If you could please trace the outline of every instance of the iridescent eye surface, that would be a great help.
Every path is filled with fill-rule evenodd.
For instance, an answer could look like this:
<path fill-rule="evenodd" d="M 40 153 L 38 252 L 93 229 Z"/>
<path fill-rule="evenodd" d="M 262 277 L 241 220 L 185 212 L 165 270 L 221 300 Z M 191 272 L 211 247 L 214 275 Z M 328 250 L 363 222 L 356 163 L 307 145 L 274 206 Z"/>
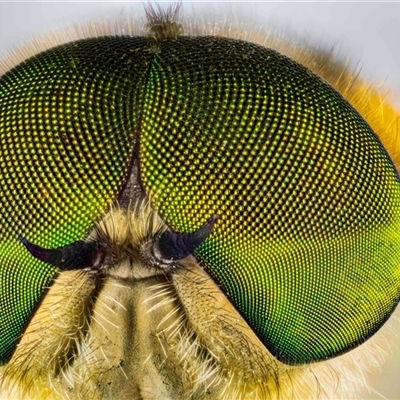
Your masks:
<path fill-rule="evenodd" d="M 35 304 L 55 273 L 55 269 L 33 258 L 17 240 L 20 235 L 44 247 L 58 247 L 83 238 L 111 202 L 116 199 L 127 179 L 137 135 L 137 114 L 143 93 L 140 89 L 151 57 L 142 50 L 149 44 L 145 38 L 113 38 L 109 37 L 68 44 L 40 54 L 15 68 L 0 79 L 0 93 L 1 197 L 2 213 L 0 258 L 3 295 L 1 306 L 2 332 L 0 343 L 1 360 L 7 360 Z"/>
<path fill-rule="evenodd" d="M 162 43 L 150 69 L 142 114 L 140 138 L 140 167 L 143 186 L 167 222 L 179 230 L 193 230 L 214 213 L 220 217 L 211 238 L 195 253 L 270 351 L 280 360 L 293 365 L 330 358 L 355 346 L 373 334 L 390 315 L 398 301 L 400 278 L 400 186 L 397 172 L 383 147 L 367 123 L 335 90 L 305 68 L 274 51 L 244 42 L 220 38 L 180 38 Z"/>
<path fill-rule="evenodd" d="M 38 301 L 57 270 L 33 258 L 18 241 L 20 235 L 43 247 L 58 247 L 84 238 L 95 222 L 105 213 L 109 204 L 122 196 L 134 164 L 138 164 L 142 189 L 170 227 L 181 232 L 199 229 L 213 214 L 219 217 L 210 238 L 194 253 L 264 344 L 278 360 L 291 364 L 303 364 L 334 357 L 360 344 L 380 328 L 398 303 L 400 280 L 400 185 L 397 170 L 374 132 L 354 108 L 328 84 L 301 65 L 274 51 L 248 42 L 220 37 L 179 37 L 156 42 L 146 37 L 121 36 L 87 39 L 52 48 L 20 64 L 0 78 L 0 204 L 2 209 L 0 231 L 1 314 L 0 360 L 6 362 Z"/>

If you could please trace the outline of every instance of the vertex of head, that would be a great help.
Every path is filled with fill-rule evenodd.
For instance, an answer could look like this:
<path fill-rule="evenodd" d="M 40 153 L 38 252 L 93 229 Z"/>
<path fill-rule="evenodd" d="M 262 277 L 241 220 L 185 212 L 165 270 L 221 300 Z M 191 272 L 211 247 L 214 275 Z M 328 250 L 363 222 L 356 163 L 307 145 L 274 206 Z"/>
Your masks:
<path fill-rule="evenodd" d="M 167 39 L 174 39 L 183 34 L 183 28 L 181 23 L 179 23 L 182 2 L 177 2 L 168 6 L 168 9 L 162 9 L 159 3 L 150 3 L 145 5 L 145 10 L 147 21 L 145 26 L 148 31 L 148 36 L 154 40 L 155 44 L 158 44 Z"/>

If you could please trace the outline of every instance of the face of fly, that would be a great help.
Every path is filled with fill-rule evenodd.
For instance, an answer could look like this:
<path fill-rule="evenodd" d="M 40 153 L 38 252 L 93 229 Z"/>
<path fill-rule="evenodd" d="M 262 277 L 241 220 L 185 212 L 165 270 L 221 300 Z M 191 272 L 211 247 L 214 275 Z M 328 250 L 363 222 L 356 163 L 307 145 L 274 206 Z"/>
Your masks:
<path fill-rule="evenodd" d="M 290 12 L 291 18 L 295 15 L 302 16 L 307 15 L 310 19 L 310 14 L 313 18 L 313 19 L 323 26 L 323 29 L 328 28 L 329 32 L 329 23 L 331 23 L 334 31 L 340 31 L 342 35 L 344 35 L 343 27 L 347 27 L 351 26 L 347 22 L 340 19 L 341 16 L 346 15 L 355 15 L 353 14 L 344 13 L 340 7 L 349 7 L 352 5 L 344 5 L 342 6 L 338 5 L 337 9 L 333 9 L 333 15 L 337 15 L 335 19 L 328 11 L 330 10 L 324 10 L 324 12 L 316 11 L 312 13 L 308 12 L 308 14 L 305 9 L 300 10 L 301 7 L 305 7 L 305 5 L 297 5 L 291 4 L 289 8 L 282 5 L 279 12 L 271 8 L 265 11 L 257 8 L 265 5 L 252 6 L 251 8 L 245 7 L 238 12 L 239 17 L 242 13 L 250 11 L 254 12 L 253 16 L 259 24 L 263 23 L 263 21 L 259 20 L 259 15 L 279 15 L 280 21 L 285 24 L 284 12 Z M 353 27 L 353 31 L 345 36 L 333 36 L 333 41 L 339 40 L 343 37 L 351 37 L 357 38 L 357 35 L 360 35 L 362 42 L 374 43 L 378 43 L 373 51 L 375 55 L 382 52 L 382 49 L 389 48 L 387 49 L 394 48 L 395 44 L 390 47 L 389 45 L 395 36 L 390 30 L 390 24 L 386 23 L 383 23 L 385 29 L 389 31 L 388 36 L 383 39 L 381 39 L 382 32 L 380 30 L 378 34 L 371 36 L 369 40 L 364 36 L 372 34 L 370 29 L 366 32 L 362 30 L 361 25 L 357 25 L 358 21 L 362 22 L 366 16 L 373 14 L 374 18 L 374 23 L 363 25 L 364 26 L 374 26 L 379 25 L 375 22 L 382 17 L 382 21 L 387 21 L 387 17 L 391 15 L 394 12 L 388 8 L 384 11 L 387 13 L 380 17 L 379 14 L 366 6 L 365 12 L 360 12 L 360 10 L 356 13 L 358 18 L 354 18 L 351 25 Z M 63 16 L 63 21 L 65 21 L 65 15 L 71 12 L 71 19 L 76 17 L 76 13 L 82 13 L 82 15 L 94 12 L 97 16 L 101 14 L 97 6 L 96 10 L 92 10 L 90 5 L 83 5 L 88 8 L 84 9 L 80 4 L 74 6 L 78 6 L 79 10 L 74 9 L 73 13 L 67 4 L 63 4 L 55 5 L 49 4 L 49 12 L 59 11 L 53 15 Z M 5 24 L 1 24 L 1 30 L 10 29 L 11 32 L 14 27 L 7 27 L 7 22 L 10 21 L 15 20 L 16 17 L 10 18 L 4 18 L 4 17 L 8 12 L 12 13 L 16 12 L 19 19 L 19 16 L 27 15 L 27 13 L 18 12 L 18 5 L 2 4 L 0 7 L 4 12 L 0 13 L 3 16 Z M 381 62 L 385 59 L 385 55 L 381 55 L 379 56 L 371 57 L 371 65 L 378 59 L 380 60 L 379 66 L 371 66 L 371 68 L 372 72 L 377 71 L 381 71 L 381 65 L 385 66 L 388 70 L 384 77 L 380 76 L 376 76 L 375 79 L 384 79 L 388 74 L 396 80 L 396 72 L 391 72 L 390 67 L 387 67 L 391 62 Z M 35 9 L 35 4 L 26 4 L 26 6 L 32 7 L 32 12 L 36 12 L 40 13 L 42 10 Z M 386 60 L 393 60 L 393 54 L 389 51 L 386 56 Z M 383 384 L 386 390 L 394 387 L 394 384 Z M 318 42 L 318 32 L 316 37 L 311 37 L 311 41 L 314 43 Z M 27 32 L 21 30 L 18 35 L 22 32 L 24 37 L 30 36 Z M 380 45 L 377 38 L 385 41 L 385 46 Z M 39 18 L 31 18 L 30 21 L 43 21 L 43 19 Z M 1 32 L 1 37 L 11 37 L 7 33 Z M 235 13 L 236 11 L 233 4 L 229 12 Z M 330 16 L 325 23 L 320 22 L 328 15 Z M 300 24 L 300 29 L 303 29 L 301 24 L 305 21 L 296 21 L 296 24 Z M 23 29 L 30 27 L 30 24 L 20 24 L 25 28 Z M 363 73 L 365 70 L 364 65 L 368 68 L 367 60 L 363 65 Z M 298 30 L 297 26 L 291 26 L 293 31 Z M 61 12 L 59 7 L 65 7 L 65 11 Z M 312 26 L 307 20 L 307 29 Z M 38 27 L 34 26 L 33 30 L 37 31 Z M 357 55 L 356 60 L 362 56 L 361 55 Z M 354 48 L 358 49 L 359 46 L 355 45 Z M 364 53 L 361 58 L 365 59 Z M 274 17 L 270 17 L 271 22 Z M 385 395 L 390 397 L 390 393 Z M 350 48 L 348 52 L 353 51 Z M 376 389 L 378 390 L 382 393 L 381 389 Z M 357 29 L 354 27 L 361 26 Z M 49 26 L 45 26 L 42 28 L 46 28 Z M 294 7 L 297 10 L 294 12 Z M 104 15 L 103 9 L 101 12 Z M 56 22 L 53 18 L 53 23 Z M 346 50 L 345 55 L 348 54 Z M 395 29 L 394 25 L 392 29 Z M 360 32 L 364 32 L 361 35 Z M 315 29 L 317 32 L 318 28 Z"/>

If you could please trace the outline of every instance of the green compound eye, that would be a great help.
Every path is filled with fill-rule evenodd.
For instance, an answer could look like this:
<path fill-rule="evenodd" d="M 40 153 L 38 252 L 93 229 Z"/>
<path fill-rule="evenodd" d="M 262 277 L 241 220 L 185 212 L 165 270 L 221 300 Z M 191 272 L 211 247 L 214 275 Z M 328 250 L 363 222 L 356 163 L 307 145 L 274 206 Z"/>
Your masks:
<path fill-rule="evenodd" d="M 387 153 L 370 127 L 348 102 L 330 86 L 301 65 L 272 50 L 246 42 L 218 37 L 179 37 L 158 42 L 142 37 L 105 37 L 74 42 L 44 52 L 14 68 L 0 79 L 0 178 L 1 182 L 0 269 L 1 300 L 0 307 L 0 360 L 6 363 L 40 298 L 57 270 L 33 258 L 18 240 L 21 235 L 41 247 L 59 247 L 84 238 L 96 219 L 102 216 L 110 203 L 122 195 L 135 161 L 139 166 L 141 186 L 155 207 L 173 229 L 185 232 L 197 230 L 214 215 L 219 216 L 211 235 L 194 253 L 265 345 L 280 360 L 289 364 L 302 364 L 334 357 L 362 343 L 382 326 L 398 302 L 400 282 L 400 179 Z"/>
<path fill-rule="evenodd" d="M 309 363 L 338 355 L 366 340 L 384 323 L 398 302 L 400 278 L 400 188 L 398 174 L 380 142 L 360 115 L 331 87 L 302 66 L 275 52 L 249 43 L 221 38 L 203 37 L 163 42 L 150 70 L 142 115 L 140 138 L 141 179 L 152 200 L 169 224 L 180 230 L 195 230 L 214 213 L 220 216 L 211 236 L 195 253 L 269 350 L 281 361 L 291 364 Z"/>
<path fill-rule="evenodd" d="M 145 84 L 143 80 L 152 57 L 146 50 L 149 46 L 149 40 L 144 38 L 109 38 L 86 40 L 61 46 L 40 54 L 13 69 L 0 79 L 0 178 L 1 182 L 0 269 L 1 298 L 0 311 L 0 361 L 7 361 L 36 304 L 56 273 L 56 269 L 36 259 L 28 253 L 18 238 L 22 236 L 43 247 L 59 247 L 84 238 L 96 219 L 101 217 L 111 202 L 117 198 L 126 182 L 136 141 L 137 117 Z M 138 51 L 132 58 L 131 51 Z"/>

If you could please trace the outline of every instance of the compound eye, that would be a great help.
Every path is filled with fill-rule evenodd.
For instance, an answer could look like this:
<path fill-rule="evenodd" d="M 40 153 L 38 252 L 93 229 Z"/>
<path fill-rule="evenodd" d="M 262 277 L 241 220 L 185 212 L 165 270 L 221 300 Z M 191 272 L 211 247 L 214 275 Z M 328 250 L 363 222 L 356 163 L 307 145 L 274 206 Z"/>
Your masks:
<path fill-rule="evenodd" d="M 335 89 L 301 65 L 270 49 L 237 40 L 210 37 L 181 37 L 162 43 L 149 77 L 140 136 L 140 161 L 141 181 L 157 209 L 169 226 L 181 232 L 189 232 L 201 225 L 209 215 L 217 214 L 219 219 L 212 236 L 195 250 L 195 254 L 264 344 L 279 360 L 289 364 L 303 364 L 331 358 L 352 349 L 376 332 L 394 310 L 400 294 L 400 183 L 397 171 L 377 136 L 363 118 Z"/>
<path fill-rule="evenodd" d="M 67 43 L 44 51 L 16 66 L 0 77 L 0 180 L 4 183 L 0 191 L 0 204 L 2 211 L 2 220 L 0 224 L 0 268 L 2 279 L 0 354 L 0 364 L 8 361 L 37 303 L 57 272 L 55 268 L 39 259 L 55 260 L 63 269 L 80 268 L 88 262 L 92 254 L 96 263 L 96 250 L 82 251 L 80 243 L 125 188 L 132 164 L 132 150 L 136 142 L 137 103 L 142 97 L 134 92 L 141 89 L 153 54 L 148 53 L 149 41 L 146 37 L 120 36 L 108 36 Z M 25 244 L 32 254 L 28 253 L 18 240 L 19 235 L 30 238 Z M 11 137 L 8 132 L 13 126 L 20 126 Z M 74 242 L 73 248 L 60 249 Z M 58 249 L 50 253 L 45 249 Z"/>

